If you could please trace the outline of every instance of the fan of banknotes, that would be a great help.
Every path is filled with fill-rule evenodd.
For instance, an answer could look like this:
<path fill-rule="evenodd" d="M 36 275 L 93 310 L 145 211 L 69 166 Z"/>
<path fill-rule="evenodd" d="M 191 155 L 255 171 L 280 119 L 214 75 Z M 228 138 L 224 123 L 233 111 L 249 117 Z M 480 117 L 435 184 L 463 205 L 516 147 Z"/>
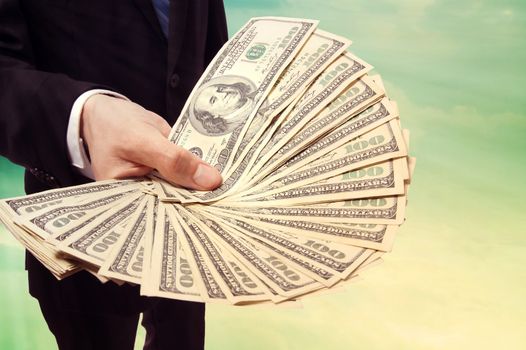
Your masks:
<path fill-rule="evenodd" d="M 0 218 L 9 231 L 60 280 L 84 268 L 103 282 L 140 284 L 143 295 L 201 302 L 224 302 L 239 305 L 293 301 L 345 284 L 391 249 L 396 232 L 404 220 L 407 193 L 415 160 L 408 156 L 408 132 L 402 129 L 396 104 L 387 97 L 380 75 L 367 75 L 373 67 L 348 51 L 349 40 L 317 29 L 318 21 L 292 18 L 264 17 L 251 19 L 218 53 L 192 91 L 170 136 L 171 141 L 189 150 L 221 171 L 224 182 L 218 189 L 206 192 L 184 189 L 171 184 L 154 173 L 145 178 L 96 182 L 0 201 Z"/>

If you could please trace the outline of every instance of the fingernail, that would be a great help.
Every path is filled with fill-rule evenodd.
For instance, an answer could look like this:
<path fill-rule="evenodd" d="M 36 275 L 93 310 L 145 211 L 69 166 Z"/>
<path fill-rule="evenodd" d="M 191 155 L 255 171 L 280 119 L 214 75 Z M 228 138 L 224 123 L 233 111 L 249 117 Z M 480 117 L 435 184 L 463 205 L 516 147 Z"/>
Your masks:
<path fill-rule="evenodd" d="M 203 164 L 199 164 L 193 176 L 194 182 L 198 185 L 205 188 L 213 188 L 220 184 L 221 180 L 221 177 L 218 171 L 214 168 L 210 166 Z"/>

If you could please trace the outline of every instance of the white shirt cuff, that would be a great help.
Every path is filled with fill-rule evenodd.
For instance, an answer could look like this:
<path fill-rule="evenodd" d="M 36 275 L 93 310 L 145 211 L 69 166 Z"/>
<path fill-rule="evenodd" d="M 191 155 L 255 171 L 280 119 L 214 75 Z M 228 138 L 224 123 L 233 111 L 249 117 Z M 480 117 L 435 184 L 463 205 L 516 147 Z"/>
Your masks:
<path fill-rule="evenodd" d="M 72 164 L 80 173 L 86 177 L 94 179 L 94 177 L 90 161 L 86 153 L 83 140 L 80 136 L 80 124 L 83 107 L 88 98 L 97 94 L 103 94 L 128 100 L 128 98 L 118 93 L 109 90 L 99 89 L 95 89 L 84 92 L 76 99 L 72 107 L 68 124 L 67 133 L 67 143 L 69 156 Z"/>

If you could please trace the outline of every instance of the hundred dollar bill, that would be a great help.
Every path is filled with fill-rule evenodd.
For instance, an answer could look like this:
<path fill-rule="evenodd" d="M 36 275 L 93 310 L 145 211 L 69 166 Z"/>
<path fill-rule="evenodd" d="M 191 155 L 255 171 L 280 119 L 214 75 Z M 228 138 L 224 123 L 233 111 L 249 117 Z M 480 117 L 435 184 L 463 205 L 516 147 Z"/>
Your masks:
<path fill-rule="evenodd" d="M 180 233 L 180 241 L 185 252 L 189 263 L 196 273 L 195 275 L 198 280 L 198 285 L 200 288 L 200 293 L 206 302 L 230 303 L 228 296 L 228 291 L 223 290 L 218 282 L 218 280 L 211 271 L 210 268 L 204 259 L 200 251 L 196 247 L 191 239 L 189 231 L 184 223 L 184 219 L 181 217 L 176 209 L 174 209 L 180 206 L 176 204 L 173 206 L 169 206 L 167 209 L 172 221 L 178 221 L 178 233 Z"/>
<path fill-rule="evenodd" d="M 384 253 L 386 252 L 376 251 L 366 259 L 357 269 L 353 274 L 354 275 L 358 275 L 362 272 L 370 268 L 377 266 L 383 262 L 382 256 L 386 254 Z M 349 276 L 350 277 L 353 275 Z"/>
<path fill-rule="evenodd" d="M 301 204 L 308 204 L 324 202 L 332 202 L 352 199 L 384 196 L 401 195 L 405 193 L 404 182 L 408 177 L 407 163 L 406 158 L 397 158 L 388 160 L 371 166 L 348 172 L 338 175 L 306 185 L 292 188 L 284 191 L 278 188 L 261 193 L 240 198 L 239 205 L 254 206 L 259 206 L 276 205 L 289 206 Z"/>
<path fill-rule="evenodd" d="M 140 184 L 141 184 L 141 191 L 146 194 L 154 196 L 156 195 L 155 188 L 153 181 L 150 181 L 147 176 Z"/>
<path fill-rule="evenodd" d="M 249 177 L 254 168 L 248 168 L 253 166 L 252 159 L 262 152 L 264 154 L 273 146 L 277 147 L 287 134 L 292 135 L 342 92 L 348 85 L 371 69 L 371 66 L 349 53 L 346 53 L 330 64 L 309 88 L 295 108 L 289 107 L 290 113 L 285 111 L 285 117 L 283 122 L 278 121 L 270 131 L 262 135 L 268 139 L 260 140 L 251 146 L 246 155 L 235 166 L 226 178 L 221 186 L 213 191 L 203 192 L 191 191 L 194 198 L 185 202 L 206 202 L 218 200 L 232 193 L 235 187 L 239 186 L 244 177 Z M 271 132 L 281 124 L 275 133 Z"/>
<path fill-rule="evenodd" d="M 285 175 L 337 148 L 345 144 L 350 140 L 354 139 L 398 117 L 398 110 L 395 103 L 384 97 L 381 101 L 375 104 L 351 119 L 347 121 L 342 125 L 316 141 L 300 152 L 290 158 L 282 165 L 273 171 L 272 177 L 277 177 Z"/>
<path fill-rule="evenodd" d="M 255 239 L 258 243 L 301 266 L 306 270 L 314 272 L 322 279 L 318 280 L 327 286 L 332 286 L 340 280 L 349 276 L 373 251 L 366 249 L 313 238 L 306 238 L 273 229 L 268 229 L 263 230 L 252 225 L 240 219 L 228 218 L 223 218 L 227 225 L 233 225 L 240 231 Z"/>
<path fill-rule="evenodd" d="M 75 233 L 84 227 L 88 225 L 94 221 L 109 210 L 109 206 L 95 211 L 90 212 L 89 215 L 85 215 L 79 220 L 73 220 L 67 224 L 60 227 L 53 227 L 52 231 L 53 233 L 46 238 L 46 241 L 55 246 Z M 129 201 L 129 197 L 124 197 L 114 203 L 112 203 L 111 207 L 116 207 L 120 203 Z M 76 215 L 67 215 L 70 217 L 67 219 L 72 219 L 76 218 Z"/>
<path fill-rule="evenodd" d="M 310 37 L 297 55 L 287 67 L 261 106 L 240 143 L 234 158 L 239 163 L 273 120 L 281 112 L 294 100 L 301 95 L 313 80 L 335 59 L 342 54 L 350 44 L 350 40 L 316 29 Z M 232 168 L 236 168 L 238 164 L 234 164 Z"/>
<path fill-rule="evenodd" d="M 83 270 L 87 272 L 96 278 L 102 283 L 106 283 L 109 282 L 109 279 L 98 274 L 98 267 L 93 266 L 89 264 L 84 264 L 80 262 L 79 265 L 82 269 Z M 119 285 L 123 285 L 123 282 L 115 280 L 113 282 Z"/>
<path fill-rule="evenodd" d="M 329 152 L 348 143 L 350 138 L 353 139 L 399 116 L 395 103 L 385 98 L 380 101 L 332 132 L 323 137 L 295 156 L 290 159 L 280 167 L 268 178 L 253 188 L 246 191 L 235 194 L 229 194 L 228 201 L 241 201 L 246 200 L 245 196 L 249 196 L 251 192 L 255 196 L 259 196 L 267 194 L 267 189 L 259 191 L 257 189 L 297 169 L 303 165 L 308 163 L 324 154 Z M 231 187 L 234 182 L 236 177 L 232 176 L 225 181 L 225 185 L 216 190 L 202 197 L 203 201 L 213 200 L 217 200 L 224 196 L 223 188 Z M 162 200 L 174 200 L 174 194 L 169 194 L 166 189 Z M 221 191 L 223 192 L 223 196 L 217 196 L 213 194 Z M 234 174 L 239 177 L 242 173 L 242 170 Z M 249 162 L 244 162 L 245 167 Z"/>
<path fill-rule="evenodd" d="M 349 53 L 346 53 L 329 65 L 321 75 L 313 83 L 290 112 L 286 114 L 280 124 L 278 129 L 274 132 L 261 144 L 256 152 L 257 156 L 248 174 L 252 179 L 273 153 L 282 146 L 306 124 L 344 91 L 354 81 L 368 72 L 373 67 Z M 372 80 L 369 84 L 373 85 Z"/>
<path fill-rule="evenodd" d="M 220 256 L 224 258 L 230 268 L 245 289 L 253 293 L 251 295 L 244 297 L 236 297 L 234 294 L 234 302 L 238 305 L 245 304 L 254 301 L 264 301 L 273 299 L 278 302 L 284 300 L 280 298 L 275 299 L 273 294 L 278 294 L 262 282 L 253 274 L 249 268 L 240 263 L 238 259 L 233 256 L 228 250 L 221 246 L 214 243 L 214 246 Z"/>
<path fill-rule="evenodd" d="M 411 168 L 410 170 L 411 165 L 411 161 L 410 158 L 412 157 L 407 156 L 407 157 L 400 158 L 404 160 L 404 166 L 400 169 L 403 169 L 403 177 L 406 184 L 410 181 L 411 175 Z M 406 144 L 407 146 L 407 141 Z"/>
<path fill-rule="evenodd" d="M 402 196 L 381 197 L 373 198 L 363 198 L 351 200 L 320 203 L 309 205 L 273 206 L 264 206 L 252 207 L 235 203 L 219 203 L 207 207 L 199 206 L 198 210 L 206 210 L 219 215 L 222 210 L 232 215 L 241 215 L 251 217 L 281 218 L 288 220 L 294 220 L 305 221 L 312 220 L 316 222 L 337 223 L 338 225 L 346 223 L 367 223 L 393 225 L 399 225 L 403 223 L 404 219 L 406 203 L 406 195 Z"/>
<path fill-rule="evenodd" d="M 222 185 L 214 190 L 205 192 L 201 191 L 190 191 L 177 188 L 172 186 L 168 186 L 157 180 L 154 182 L 160 182 L 159 186 L 156 183 L 157 192 L 161 199 L 162 200 L 168 202 L 193 203 L 216 201 L 229 195 L 236 185 L 239 185 L 245 175 L 244 170 L 248 168 L 253 155 L 261 141 L 261 138 L 256 144 L 251 147 L 247 155 L 244 156 L 242 162 L 237 165 L 235 170 L 223 181 Z M 267 128 L 264 135 L 268 134 L 270 128 Z"/>
<path fill-rule="evenodd" d="M 295 295 L 321 288 L 321 284 L 291 267 L 287 267 L 282 258 L 270 252 L 263 250 L 258 246 L 249 241 L 241 234 L 235 230 L 225 228 L 209 215 L 206 224 L 209 229 L 210 237 L 218 245 L 229 251 L 246 266 L 266 285 L 273 291 L 288 299 Z M 280 301 L 285 300 L 281 297 Z"/>
<path fill-rule="evenodd" d="M 141 293 L 149 291 L 147 290 L 152 284 L 151 280 L 152 268 L 151 262 L 153 254 L 154 255 L 158 253 L 153 251 L 154 242 L 155 236 L 159 236 L 159 231 L 162 235 L 163 229 L 158 228 L 165 218 L 165 214 L 162 202 L 156 196 L 154 192 L 152 195 L 154 199 L 154 212 L 148 224 L 150 229 L 146 230 L 144 234 L 144 238 L 142 260 L 142 270 L 140 282 L 141 286 L 146 284 L 146 288 L 141 287 Z"/>
<path fill-rule="evenodd" d="M 124 230 L 130 219 L 137 210 L 141 210 L 146 204 L 148 198 L 139 193 L 133 200 L 122 203 L 118 206 L 102 215 L 61 242 L 57 246 L 60 250 L 67 254 L 90 264 L 100 267 L 109 255 Z"/>
<path fill-rule="evenodd" d="M 389 159 L 408 156 L 406 150 L 399 124 L 395 119 L 353 140 L 294 171 L 271 182 L 267 181 L 258 186 L 253 189 L 251 194 L 262 193 L 277 189 L 284 191 L 289 189 L 306 185 L 347 172 Z"/>
<path fill-rule="evenodd" d="M 9 216 L 6 211 L 0 210 L 0 221 L 25 248 L 30 251 L 33 256 L 37 259 L 59 280 L 73 273 L 78 270 L 78 265 L 74 262 L 63 258 L 55 247 L 44 241 L 40 236 L 34 235 L 23 229 L 12 221 L 12 217 Z"/>
<path fill-rule="evenodd" d="M 385 253 L 373 250 L 371 255 L 360 264 L 348 277 L 343 280 L 339 281 L 339 283 L 329 288 L 324 288 L 314 292 L 296 297 L 297 300 L 300 301 L 307 296 L 317 296 L 331 294 L 341 292 L 345 292 L 347 286 L 360 280 L 360 275 L 363 271 L 376 266 L 382 263 L 383 261 L 380 257 Z"/>
<path fill-rule="evenodd" d="M 99 270 L 99 274 L 108 278 L 139 284 L 142 278 L 146 231 L 154 232 L 158 200 L 153 197 L 145 197 L 146 204 L 136 211 L 123 230 L 114 246 L 104 260 Z"/>
<path fill-rule="evenodd" d="M 183 202 L 190 201 L 194 200 L 188 191 L 182 189 L 174 186 L 162 178 L 153 174 L 149 176 L 153 182 L 153 191 L 156 196 L 162 201 L 167 202 L 173 202 L 178 203 Z"/>
<path fill-rule="evenodd" d="M 407 182 L 409 184 L 410 184 L 412 179 L 416 164 L 416 158 L 414 157 L 408 157 L 408 161 L 409 175 Z"/>
<path fill-rule="evenodd" d="M 221 195 L 233 189 L 233 185 L 237 185 L 244 179 L 238 174 L 242 174 L 264 140 L 276 130 L 280 123 L 278 115 L 288 104 L 288 108 L 282 115 L 287 115 L 298 99 L 313 80 L 336 58 L 343 52 L 350 42 L 346 39 L 322 31 L 316 30 L 299 53 L 285 71 L 259 110 L 242 140 L 234 157 L 235 162 L 229 169 L 225 178 L 224 186 L 217 190 L 214 195 L 207 194 L 205 201 Z"/>
<path fill-rule="evenodd" d="M 183 197 L 181 197 L 175 187 L 171 186 L 165 181 L 156 178 L 154 181 L 154 188 L 155 194 L 160 200 L 164 201 L 181 202 Z"/>
<path fill-rule="evenodd" d="M 271 295 L 267 288 L 246 268 L 231 254 L 226 250 L 212 241 L 208 232 L 207 219 L 195 212 L 190 212 L 179 206 L 177 209 L 178 213 L 183 220 L 181 224 L 192 234 L 189 236 L 195 246 L 199 251 L 204 261 L 209 267 L 211 272 L 227 295 L 228 299 L 234 304 L 259 300 L 269 300 Z"/>
<path fill-rule="evenodd" d="M 179 237 L 181 230 L 178 221 L 172 221 L 166 211 L 166 206 L 162 204 L 159 207 L 158 219 L 155 228 L 155 235 L 152 248 L 151 258 L 145 268 L 141 282 L 141 295 L 164 297 L 167 298 L 197 302 L 205 302 L 198 285 L 199 281 L 198 273 L 189 262 L 190 259 L 182 247 Z"/>
<path fill-rule="evenodd" d="M 283 268 L 292 269 L 298 273 L 313 279 L 314 280 L 324 286 L 330 285 L 329 280 L 335 277 L 334 273 L 325 267 L 321 267 L 313 262 L 313 261 L 300 256 L 296 256 L 287 251 L 271 245 L 263 241 L 254 238 L 249 235 L 246 235 L 234 225 L 235 226 L 231 226 L 232 232 L 238 232 L 241 236 L 245 240 L 262 251 L 272 255 L 277 258 L 279 258 L 282 264 Z M 221 223 L 221 220 L 216 221 Z M 320 286 L 318 289 L 324 287 Z"/>
<path fill-rule="evenodd" d="M 4 210 L 8 215 L 17 216 L 30 215 L 43 209 L 61 204 L 66 199 L 77 198 L 80 196 L 92 195 L 99 196 L 103 196 L 106 191 L 112 191 L 118 188 L 123 190 L 127 187 L 139 188 L 142 179 L 135 180 L 111 180 L 95 182 L 82 185 L 50 190 L 29 195 L 0 200 L 0 210 Z"/>
<path fill-rule="evenodd" d="M 263 218 L 260 220 L 263 225 L 268 224 L 288 228 L 287 231 L 304 235 L 309 236 L 322 238 L 366 248 L 374 249 L 384 251 L 391 251 L 395 235 L 399 225 L 390 225 L 370 224 L 366 227 L 358 227 L 349 225 L 347 228 L 345 224 L 335 223 L 315 223 L 308 221 L 299 221 L 275 219 L 269 219 Z"/>
<path fill-rule="evenodd" d="M 73 215 L 69 213 L 67 219 L 72 220 L 68 223 L 67 220 L 63 220 L 64 225 L 54 225 L 52 229 L 52 234 L 47 237 L 46 241 L 56 246 L 69 237 L 90 224 L 118 206 L 123 203 L 128 203 L 142 194 L 138 191 L 131 191 L 128 195 L 121 198 L 110 205 L 98 209 L 93 211 L 90 211 L 85 214 L 80 213 Z M 75 220 L 79 216 L 81 217 Z"/>
<path fill-rule="evenodd" d="M 230 165 L 238 144 L 260 105 L 268 94 L 281 73 L 296 55 L 316 27 L 318 21 L 287 18 L 262 17 L 252 19 L 221 49 L 197 83 L 169 137 L 170 141 L 182 146 L 222 171 Z"/>
<path fill-rule="evenodd" d="M 375 255 L 378 253 L 383 254 L 383 252 L 376 252 L 371 255 L 347 278 L 341 281 L 336 285 L 329 288 L 324 288 L 314 292 L 296 297 L 297 302 L 301 302 L 305 297 L 318 296 L 322 296 L 333 295 L 336 293 L 343 293 L 347 291 L 349 285 L 359 282 L 361 280 L 360 275 L 363 271 L 375 266 L 379 265 L 382 261 L 381 257 Z"/>
<path fill-rule="evenodd" d="M 376 102 L 384 95 L 384 91 L 379 88 L 369 77 L 365 76 L 354 83 L 344 91 L 332 102 L 314 118 L 304 125 L 301 130 L 292 137 L 284 140 L 268 153 L 261 161 L 265 162 L 262 168 L 265 175 L 290 158 L 308 145 L 320 138 L 321 135 L 325 135 L 350 119 L 360 115 L 359 113 Z M 259 171 L 257 180 L 263 177 Z"/>
<path fill-rule="evenodd" d="M 330 286 L 338 281 L 337 275 L 331 270 L 317 264 L 313 260 L 300 256 L 291 254 L 291 252 L 281 248 L 272 245 L 267 242 L 258 239 L 248 235 L 243 237 L 249 242 L 263 250 L 268 252 L 281 259 L 285 267 L 286 266 L 292 268 L 300 273 L 313 279 L 325 287 Z M 243 233 L 240 229 L 239 233 Z"/>
<path fill-rule="evenodd" d="M 261 216 L 257 217 L 253 217 L 239 212 L 235 215 L 225 212 L 218 213 L 215 215 L 227 216 L 233 218 L 239 217 L 241 214 L 243 220 L 256 227 L 263 229 L 272 229 L 283 230 L 290 233 L 302 235 L 340 243 L 354 245 L 360 247 L 374 249 L 384 251 L 390 251 L 398 226 L 399 225 L 371 225 L 371 227 L 357 227 L 345 226 L 345 224 L 319 222 L 312 219 L 308 220 L 294 220 L 287 218 L 282 218 L 278 216 L 270 217 Z"/>
<path fill-rule="evenodd" d="M 10 232 L 30 250 L 35 256 L 39 256 L 40 260 L 47 259 L 47 265 L 52 264 L 51 260 L 69 270 L 73 269 L 73 264 L 62 259 L 58 251 L 48 243 L 43 243 L 41 239 L 49 239 L 49 233 L 45 229 L 45 224 L 35 227 L 27 221 L 31 218 L 38 218 L 43 211 L 49 215 L 43 215 L 43 219 L 54 218 L 52 229 L 56 230 L 60 226 L 64 227 L 68 220 L 79 225 L 79 219 L 87 212 L 83 211 L 74 213 L 68 212 L 65 218 L 55 217 L 58 212 L 56 208 L 66 209 L 67 203 L 73 206 L 85 201 L 89 198 L 102 197 L 106 194 L 114 194 L 121 191 L 130 192 L 139 187 L 141 179 L 135 180 L 112 180 L 96 182 L 78 186 L 56 189 L 25 196 L 7 199 L 0 201 L 0 211 L 5 213 L 6 221 L 9 217 L 10 225 Z M 18 228 L 13 225 L 14 221 L 23 227 Z M 60 276 L 66 272 L 59 272 Z M 109 204 L 103 201 L 102 205 Z M 118 199 L 119 195 L 113 199 Z M 41 224 L 42 220 L 37 221 Z M 24 227 L 27 223 L 28 228 Z"/>
<path fill-rule="evenodd" d="M 264 154 L 259 161 L 260 166 L 256 175 L 251 179 L 250 183 L 255 183 L 272 172 L 296 153 L 304 148 L 323 135 L 330 131 L 375 103 L 384 95 L 384 91 L 375 85 L 372 80 L 365 76 L 355 82 L 345 90 L 331 103 L 312 119 L 295 130 L 291 130 L 289 135 L 284 134 L 279 141 L 275 143 L 273 147 L 268 147 Z"/>
<path fill-rule="evenodd" d="M 45 208 L 30 215 L 26 215 L 16 218 L 18 224 L 24 227 L 44 239 L 48 239 L 58 231 L 62 232 L 70 232 L 69 229 L 76 227 L 94 216 L 98 215 L 112 207 L 129 196 L 134 196 L 138 187 L 123 187 L 104 192 L 102 197 L 90 196 L 84 197 L 80 200 L 78 196 L 67 200 L 65 198 L 62 203 Z"/>
<path fill-rule="evenodd" d="M 246 266 L 250 267 L 253 273 L 266 284 L 283 296 L 289 298 L 303 293 L 321 288 L 321 284 L 313 279 L 300 273 L 296 269 L 289 267 L 283 262 L 283 258 L 262 249 L 237 233 L 231 230 L 227 230 L 215 221 L 209 218 L 206 223 L 212 234 L 211 238 L 219 245 L 227 249 Z"/>

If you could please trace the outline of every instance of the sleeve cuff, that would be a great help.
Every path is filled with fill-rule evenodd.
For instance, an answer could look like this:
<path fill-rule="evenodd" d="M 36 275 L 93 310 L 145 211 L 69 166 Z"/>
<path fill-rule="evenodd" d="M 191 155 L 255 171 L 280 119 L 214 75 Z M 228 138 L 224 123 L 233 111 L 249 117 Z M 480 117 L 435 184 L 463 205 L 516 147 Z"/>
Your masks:
<path fill-rule="evenodd" d="M 71 163 L 83 176 L 94 179 L 94 177 L 90 161 L 87 154 L 83 139 L 80 136 L 80 125 L 82 112 L 84 104 L 87 100 L 90 97 L 97 94 L 103 94 L 127 100 L 130 100 L 123 95 L 109 90 L 101 89 L 94 89 L 85 92 L 76 99 L 72 107 L 69 119 L 67 131 L 67 140 L 68 152 Z"/>

